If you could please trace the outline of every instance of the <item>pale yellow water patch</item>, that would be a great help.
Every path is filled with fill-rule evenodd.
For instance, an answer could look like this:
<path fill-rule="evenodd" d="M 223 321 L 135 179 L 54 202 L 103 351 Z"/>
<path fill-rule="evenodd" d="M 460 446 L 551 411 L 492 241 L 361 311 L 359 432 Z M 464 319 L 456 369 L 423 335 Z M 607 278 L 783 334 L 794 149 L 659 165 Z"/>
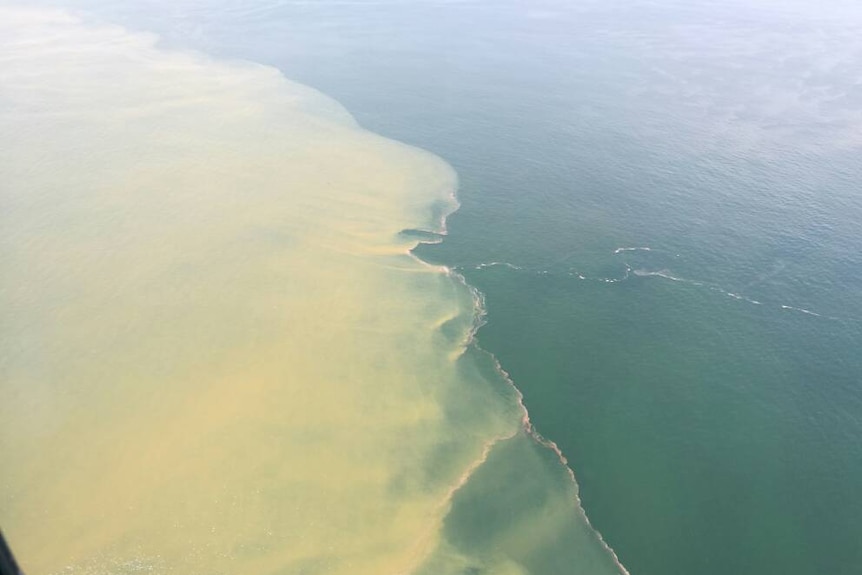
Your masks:
<path fill-rule="evenodd" d="M 466 382 L 458 352 L 474 313 L 469 292 L 443 272 L 411 258 L 403 228 L 433 228 L 432 207 L 453 203 L 454 175 L 448 166 L 431 155 L 362 131 L 338 104 L 259 65 L 213 61 L 198 55 L 160 50 L 153 37 L 111 27 L 87 25 L 59 12 L 0 9 L 0 173 L 2 177 L 2 257 L 0 399 L 0 520 L 28 573 L 117 573 L 149 568 L 164 574 L 315 573 L 360 575 L 408 572 L 435 547 L 450 495 L 490 440 L 515 433 L 518 407 L 479 377 Z M 452 318 L 462 334 L 444 336 L 440 318 Z"/>

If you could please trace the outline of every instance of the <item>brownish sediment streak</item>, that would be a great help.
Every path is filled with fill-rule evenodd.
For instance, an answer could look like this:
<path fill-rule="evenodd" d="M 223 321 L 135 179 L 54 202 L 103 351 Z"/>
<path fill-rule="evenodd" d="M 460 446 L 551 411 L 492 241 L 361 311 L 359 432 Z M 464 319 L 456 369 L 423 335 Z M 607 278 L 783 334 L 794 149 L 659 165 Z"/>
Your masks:
<path fill-rule="evenodd" d="M 524 395 L 515 383 L 508 371 L 503 368 L 496 356 L 488 353 L 494 364 L 496 370 L 515 394 L 519 411 L 521 415 L 521 428 L 538 444 L 554 453 L 574 486 L 575 504 L 578 513 L 594 534 L 599 543 L 610 556 L 618 570 L 625 575 L 630 575 L 628 571 L 612 548 L 605 540 L 601 533 L 592 525 L 581 501 L 577 479 L 574 471 L 559 446 L 553 441 L 542 436 L 535 428 L 524 400 Z M 485 306 L 485 297 L 483 293 L 469 284 L 464 276 L 452 270 L 448 270 L 452 276 L 470 290 L 475 308 L 474 323 L 465 340 L 465 345 L 473 345 L 481 349 L 476 340 L 476 335 L 484 324 L 487 313 Z M 482 463 L 486 460 L 492 444 L 483 454 Z M 470 468 L 470 473 L 474 473 L 480 466 L 476 465 Z M 466 480 L 459 483 L 458 490 L 465 484 Z M 458 491 L 454 489 L 452 495 Z"/>
<path fill-rule="evenodd" d="M 494 447 L 501 442 L 512 438 L 517 434 L 517 430 L 509 434 L 490 439 L 482 448 L 480 455 L 468 465 L 444 495 L 437 508 L 436 517 L 443 518 L 450 511 L 455 494 L 463 488 L 476 472 L 488 459 Z M 441 528 L 441 521 L 436 521 L 428 526 L 427 530 L 422 533 L 414 544 L 414 559 L 410 567 L 406 570 L 399 572 L 399 575 L 408 575 L 414 572 L 431 554 L 439 536 L 439 532 Z"/>

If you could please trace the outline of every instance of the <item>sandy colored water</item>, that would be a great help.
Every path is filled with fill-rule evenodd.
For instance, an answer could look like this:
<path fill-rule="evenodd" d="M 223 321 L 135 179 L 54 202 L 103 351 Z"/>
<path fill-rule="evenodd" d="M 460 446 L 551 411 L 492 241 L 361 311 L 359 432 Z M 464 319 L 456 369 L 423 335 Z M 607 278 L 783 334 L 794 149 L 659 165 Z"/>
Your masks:
<path fill-rule="evenodd" d="M 0 126 L 5 135 L 0 162 L 3 177 L 0 402 L 0 520 L 28 574 L 54 573 L 318 573 L 355 575 L 411 572 L 424 565 L 506 564 L 510 573 L 527 569 L 493 541 L 471 560 L 471 548 L 441 538 L 453 498 L 503 437 L 524 441 L 522 409 L 515 391 L 487 375 L 465 354 L 477 312 L 474 294 L 444 268 L 424 264 L 409 253 L 416 242 L 403 229 L 443 230 L 441 216 L 455 209 L 455 174 L 440 158 L 362 130 L 339 104 L 262 66 L 160 49 L 156 37 L 106 25 L 87 24 L 58 11 L 3 9 L 0 15 Z M 567 476 L 563 468 L 532 457 L 521 466 L 554 485 Z M 583 525 L 571 482 L 562 491 L 564 515 Z M 580 542 L 612 572 L 613 560 L 589 533 Z M 526 540 L 514 554 L 525 557 L 548 543 Z M 535 454 L 551 452 L 527 440 Z M 474 484 L 473 492 L 495 495 Z"/>

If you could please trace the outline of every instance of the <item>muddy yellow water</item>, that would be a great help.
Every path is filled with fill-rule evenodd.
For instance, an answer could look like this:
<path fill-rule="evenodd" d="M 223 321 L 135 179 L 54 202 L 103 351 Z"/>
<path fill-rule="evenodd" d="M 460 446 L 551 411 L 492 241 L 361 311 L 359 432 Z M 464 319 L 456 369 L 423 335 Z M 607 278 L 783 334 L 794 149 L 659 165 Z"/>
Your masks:
<path fill-rule="evenodd" d="M 470 549 L 456 551 L 442 537 L 453 496 L 481 466 L 495 441 L 520 433 L 522 413 L 516 396 L 463 356 L 477 311 L 472 292 L 443 269 L 420 262 L 408 253 L 417 240 L 403 229 L 441 230 L 441 217 L 454 209 L 455 175 L 442 159 L 362 130 L 339 104 L 262 66 L 164 50 L 153 36 L 80 20 L 58 11 L 0 8 L 0 164 L 2 200 L 0 322 L 0 523 L 28 573 L 318 573 L 356 575 L 412 572 L 433 557 L 448 570 L 463 569 Z M 571 517 L 578 517 L 573 484 L 563 489 Z"/>

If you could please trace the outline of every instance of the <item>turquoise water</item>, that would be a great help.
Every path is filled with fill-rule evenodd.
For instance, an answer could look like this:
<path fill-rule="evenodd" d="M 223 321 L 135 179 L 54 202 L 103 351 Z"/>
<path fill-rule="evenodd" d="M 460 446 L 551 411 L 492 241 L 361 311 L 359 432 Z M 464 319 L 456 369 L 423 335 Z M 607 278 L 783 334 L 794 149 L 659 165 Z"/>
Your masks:
<path fill-rule="evenodd" d="M 862 556 L 862 301 L 862 135 L 862 41 L 857 37 L 862 11 L 850 2 L 794 3 L 623 1 L 610 3 L 504 2 L 336 2 L 209 6 L 182 2 L 170 11 L 102 11 L 128 25 L 163 33 L 167 45 L 194 47 L 216 55 L 263 62 L 338 99 L 369 129 L 435 152 L 459 172 L 461 209 L 450 218 L 447 241 L 418 250 L 422 258 L 454 267 L 485 294 L 488 316 L 478 338 L 512 376 L 540 433 L 557 443 L 577 476 L 584 508 L 593 523 L 633 574 L 857 574 Z M 482 548 L 482 501 L 469 501 L 451 514 L 447 528 L 452 538 Z M 536 573 L 567 573 L 566 565 L 535 559 Z"/>

